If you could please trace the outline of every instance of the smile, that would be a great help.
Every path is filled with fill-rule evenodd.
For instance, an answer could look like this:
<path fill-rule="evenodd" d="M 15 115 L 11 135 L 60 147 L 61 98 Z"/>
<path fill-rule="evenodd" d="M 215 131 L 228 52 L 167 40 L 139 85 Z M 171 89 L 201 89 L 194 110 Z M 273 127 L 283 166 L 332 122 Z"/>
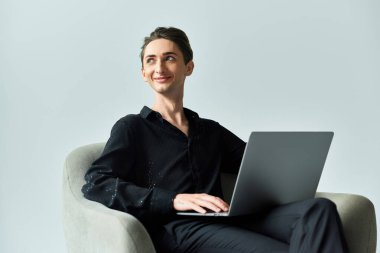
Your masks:
<path fill-rule="evenodd" d="M 163 83 L 169 80 L 170 78 L 171 80 L 171 76 L 159 76 L 161 77 L 157 77 L 153 78 L 153 80 L 159 82 L 159 83 Z"/>

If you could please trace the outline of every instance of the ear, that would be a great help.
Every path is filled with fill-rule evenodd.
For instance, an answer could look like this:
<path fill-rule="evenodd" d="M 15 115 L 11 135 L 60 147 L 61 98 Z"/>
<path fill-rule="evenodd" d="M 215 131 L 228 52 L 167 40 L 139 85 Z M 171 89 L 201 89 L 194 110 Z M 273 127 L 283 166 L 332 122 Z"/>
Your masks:
<path fill-rule="evenodd" d="M 194 64 L 193 60 L 191 60 L 187 63 L 186 68 L 186 76 L 190 76 L 192 73 L 194 68 Z"/>
<path fill-rule="evenodd" d="M 148 80 L 147 75 L 143 67 L 142 66 L 141 71 L 142 77 L 145 82 L 149 81 Z"/>

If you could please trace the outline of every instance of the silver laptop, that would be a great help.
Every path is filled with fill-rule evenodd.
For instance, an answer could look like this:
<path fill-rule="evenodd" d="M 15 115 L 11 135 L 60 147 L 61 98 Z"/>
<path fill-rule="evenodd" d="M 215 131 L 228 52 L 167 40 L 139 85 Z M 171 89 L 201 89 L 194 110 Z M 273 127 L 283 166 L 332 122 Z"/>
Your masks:
<path fill-rule="evenodd" d="M 218 216 L 234 216 L 252 214 L 263 212 L 277 205 L 313 198 L 315 195 L 329 149 L 334 133 L 332 132 L 252 132 L 247 143 L 231 199 L 230 207 L 228 212 L 208 212 L 204 214 L 195 212 L 178 212 L 177 215 Z"/>

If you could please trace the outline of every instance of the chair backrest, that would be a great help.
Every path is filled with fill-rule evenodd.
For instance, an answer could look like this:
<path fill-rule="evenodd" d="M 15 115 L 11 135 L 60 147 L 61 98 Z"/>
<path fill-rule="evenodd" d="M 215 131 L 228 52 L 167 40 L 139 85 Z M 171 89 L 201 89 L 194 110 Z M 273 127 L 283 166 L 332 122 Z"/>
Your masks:
<path fill-rule="evenodd" d="M 80 147 L 72 151 L 67 157 L 65 162 L 64 171 L 64 180 L 63 189 L 64 193 L 68 191 L 79 201 L 84 198 L 82 192 L 81 194 L 81 189 L 85 182 L 84 177 L 87 170 L 93 161 L 98 158 L 103 150 L 105 143 L 97 143 Z"/>

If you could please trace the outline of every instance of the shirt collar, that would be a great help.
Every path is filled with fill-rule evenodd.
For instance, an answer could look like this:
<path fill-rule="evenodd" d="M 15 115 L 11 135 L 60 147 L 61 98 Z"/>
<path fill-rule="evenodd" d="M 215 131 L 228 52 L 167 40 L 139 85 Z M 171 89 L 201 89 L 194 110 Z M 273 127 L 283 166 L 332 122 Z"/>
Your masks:
<path fill-rule="evenodd" d="M 150 107 L 145 106 L 141 109 L 140 113 L 141 117 L 142 117 L 146 119 L 152 114 L 154 114 L 154 111 L 149 108 Z"/>
<path fill-rule="evenodd" d="M 145 106 L 141 109 L 140 114 L 143 118 L 148 119 L 152 117 L 160 118 L 162 121 L 162 117 L 161 114 L 157 112 L 146 106 Z M 199 117 L 197 113 L 189 109 L 185 108 L 184 107 L 184 112 L 188 120 L 191 121 L 197 119 L 199 119 Z"/>

